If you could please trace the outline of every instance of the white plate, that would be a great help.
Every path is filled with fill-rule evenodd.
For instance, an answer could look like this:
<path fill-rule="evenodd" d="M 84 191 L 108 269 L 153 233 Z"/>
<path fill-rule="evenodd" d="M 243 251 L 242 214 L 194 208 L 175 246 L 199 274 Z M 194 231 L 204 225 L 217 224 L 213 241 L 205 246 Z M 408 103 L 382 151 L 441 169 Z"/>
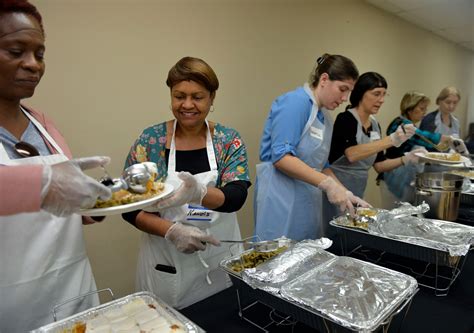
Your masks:
<path fill-rule="evenodd" d="M 420 152 L 415 153 L 415 155 L 423 159 L 431 162 L 435 162 L 441 164 L 470 164 L 470 159 L 462 155 L 459 161 L 450 161 L 445 159 L 432 157 L 431 156 L 427 156 L 426 153 Z M 430 152 L 429 155 L 436 156 L 442 156 L 451 155 L 451 153 L 436 153 Z"/>
<path fill-rule="evenodd" d="M 119 214 L 141 209 L 146 207 L 157 202 L 162 199 L 169 196 L 174 190 L 174 186 L 170 184 L 164 183 L 165 187 L 163 191 L 159 194 L 153 197 L 140 201 L 124 205 L 108 207 L 106 208 L 94 208 L 81 210 L 78 214 L 86 216 L 103 216 Z"/>

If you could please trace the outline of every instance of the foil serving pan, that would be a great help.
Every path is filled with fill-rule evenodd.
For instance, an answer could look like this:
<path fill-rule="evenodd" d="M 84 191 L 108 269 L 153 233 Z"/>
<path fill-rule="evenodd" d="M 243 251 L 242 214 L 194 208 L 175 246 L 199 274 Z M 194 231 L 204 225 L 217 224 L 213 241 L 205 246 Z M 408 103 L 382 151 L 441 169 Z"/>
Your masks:
<path fill-rule="evenodd" d="M 421 218 L 413 216 L 406 216 L 395 219 L 389 214 L 386 215 L 382 214 L 378 218 L 376 223 L 369 225 L 369 233 L 403 241 L 447 252 L 452 256 L 465 256 L 474 243 L 474 227 L 469 226 L 453 222 L 431 219 Z"/>
<path fill-rule="evenodd" d="M 33 333 L 63 333 L 76 332 L 78 324 L 82 324 L 92 319 L 97 318 L 98 315 L 102 315 L 108 312 L 120 309 L 124 305 L 140 298 L 147 304 L 153 306 L 159 314 L 171 323 L 179 326 L 180 330 L 176 330 L 176 332 L 196 333 L 203 332 L 195 324 L 175 310 L 156 297 L 153 293 L 142 291 L 124 297 L 89 309 L 71 316 L 31 331 Z M 167 330 L 163 332 L 168 332 L 172 330 Z"/>
<path fill-rule="evenodd" d="M 254 268 L 246 269 L 242 272 L 242 279 L 253 288 L 257 288 L 274 293 L 278 293 L 282 285 L 313 268 L 327 261 L 336 259 L 335 255 L 322 249 L 320 243 L 316 240 L 303 240 L 282 253 Z"/>
<path fill-rule="evenodd" d="M 308 309 L 346 328 L 362 332 L 370 332 L 375 330 L 413 298 L 418 290 L 418 283 L 413 277 L 363 261 L 348 257 L 338 257 L 334 260 L 331 260 L 316 267 L 297 278 L 283 285 L 280 291 L 281 297 Z"/>

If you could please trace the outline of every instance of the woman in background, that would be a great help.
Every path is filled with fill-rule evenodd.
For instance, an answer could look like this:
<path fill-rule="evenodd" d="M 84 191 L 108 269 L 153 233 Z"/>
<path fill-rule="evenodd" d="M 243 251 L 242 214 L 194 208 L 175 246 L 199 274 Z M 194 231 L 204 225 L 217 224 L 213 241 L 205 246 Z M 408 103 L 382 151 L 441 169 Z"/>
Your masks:
<path fill-rule="evenodd" d="M 131 224 L 143 231 L 140 248 L 137 277 L 137 290 L 147 290 L 153 292 L 173 307 L 183 308 L 221 291 L 231 285 L 227 274 L 219 268 L 219 263 L 228 253 L 228 248 L 209 246 L 205 244 L 220 245 L 218 239 L 240 240 L 241 236 L 235 212 L 244 205 L 247 195 L 247 190 L 250 185 L 248 169 L 246 148 L 238 132 L 231 128 L 207 120 L 207 116 L 212 109 L 219 83 L 216 74 L 206 62 L 198 58 L 186 57 L 180 60 L 170 69 L 166 83 L 170 89 L 171 99 L 171 110 L 175 119 L 146 128 L 132 147 L 126 161 L 125 168 L 133 164 L 147 161 L 156 162 L 159 177 L 175 184 L 182 183 L 172 196 L 143 211 L 128 213 L 122 216 Z"/>
<path fill-rule="evenodd" d="M 450 146 L 457 152 L 464 154 L 470 154 L 461 138 L 461 137 L 459 120 L 453 115 L 461 98 L 459 90 L 454 87 L 446 87 L 441 90 L 436 100 L 436 104 L 438 105 L 438 110 L 432 112 L 424 117 L 420 124 L 420 129 L 426 131 L 438 133 L 446 136 L 450 136 L 451 138 Z M 436 151 L 432 146 L 429 151 Z"/>
<path fill-rule="evenodd" d="M 416 133 L 414 124 L 401 125 L 391 134 L 383 138 L 380 127 L 374 116 L 378 113 L 385 100 L 387 92 L 387 82 L 383 76 L 374 72 L 366 72 L 359 77 L 350 96 L 350 102 L 345 111 L 337 115 L 334 126 L 329 157 L 330 169 L 342 184 L 356 196 L 363 197 L 367 183 L 369 170 L 372 166 L 379 173 L 389 171 L 409 163 L 418 163 L 418 158 L 415 154 L 416 150 L 397 158 L 389 159 L 385 157 L 384 150 L 393 147 L 399 147 Z M 323 215 L 324 235 L 333 238 L 335 234 L 330 232 L 329 221 L 339 213 L 324 195 Z"/>
<path fill-rule="evenodd" d="M 358 77 L 358 70 L 351 60 L 341 55 L 325 54 L 319 58 L 308 83 L 279 97 L 273 102 L 265 125 L 260 148 L 260 160 L 263 162 L 257 165 L 257 176 L 254 207 L 256 236 L 263 240 L 267 240 L 285 236 L 295 240 L 314 239 L 321 236 L 322 201 L 322 191 L 326 192 L 330 202 L 337 205 L 341 211 L 349 210 L 353 212 L 353 204 L 368 205 L 341 185 L 329 169 L 326 174 L 322 172 L 328 158 L 333 126 L 328 110 L 333 110 L 346 101 Z"/>
<path fill-rule="evenodd" d="M 445 87 L 440 92 L 436 100 L 436 104 L 438 105 L 438 109 L 430 113 L 424 117 L 420 124 L 420 129 L 422 130 L 439 133 L 445 135 L 453 136 L 460 139 L 460 127 L 459 120 L 453 115 L 461 98 L 459 90 L 454 87 Z"/>
<path fill-rule="evenodd" d="M 396 207 L 395 202 L 399 201 L 414 202 L 414 187 L 409 184 L 414 181 L 417 169 L 413 163 L 409 165 L 405 165 L 387 172 L 380 173 L 377 179 L 380 186 L 382 197 L 382 204 L 383 208 L 390 209 Z M 418 124 L 423 118 L 430 102 L 429 98 L 420 92 L 412 91 L 405 94 L 402 99 L 400 105 L 401 115 L 396 118 L 389 124 L 386 134 L 390 135 L 399 129 L 401 124 L 408 125 Z M 415 135 L 398 147 L 391 147 L 386 150 L 386 157 L 390 159 L 395 159 L 400 158 L 408 154 L 414 149 L 420 147 L 429 148 L 432 146 Z M 423 131 L 416 129 L 415 133 L 419 134 L 425 137 L 435 144 L 443 143 L 448 145 L 451 142 L 450 137 L 427 131 Z"/>

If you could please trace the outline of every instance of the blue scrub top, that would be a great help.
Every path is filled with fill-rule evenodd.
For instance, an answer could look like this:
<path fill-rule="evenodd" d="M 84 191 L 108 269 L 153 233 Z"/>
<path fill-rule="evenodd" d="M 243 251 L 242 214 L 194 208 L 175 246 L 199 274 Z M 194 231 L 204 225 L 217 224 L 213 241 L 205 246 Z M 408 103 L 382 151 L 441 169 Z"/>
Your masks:
<path fill-rule="evenodd" d="M 296 155 L 295 149 L 299 143 L 302 133 L 311 113 L 313 103 L 303 87 L 299 88 L 279 96 L 272 104 L 269 116 L 266 121 L 260 147 L 260 160 L 263 162 L 269 162 L 274 163 L 278 161 L 287 154 Z"/>

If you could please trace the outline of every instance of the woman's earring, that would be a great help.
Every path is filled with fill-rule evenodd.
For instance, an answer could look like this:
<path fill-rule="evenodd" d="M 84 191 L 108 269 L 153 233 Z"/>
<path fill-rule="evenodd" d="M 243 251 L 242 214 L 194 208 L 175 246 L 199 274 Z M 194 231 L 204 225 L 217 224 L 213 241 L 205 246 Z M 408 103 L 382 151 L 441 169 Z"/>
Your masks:
<path fill-rule="evenodd" d="M 215 108 L 214 109 L 214 105 L 211 105 L 210 110 L 208 111 L 213 112 L 214 112 Z"/>

